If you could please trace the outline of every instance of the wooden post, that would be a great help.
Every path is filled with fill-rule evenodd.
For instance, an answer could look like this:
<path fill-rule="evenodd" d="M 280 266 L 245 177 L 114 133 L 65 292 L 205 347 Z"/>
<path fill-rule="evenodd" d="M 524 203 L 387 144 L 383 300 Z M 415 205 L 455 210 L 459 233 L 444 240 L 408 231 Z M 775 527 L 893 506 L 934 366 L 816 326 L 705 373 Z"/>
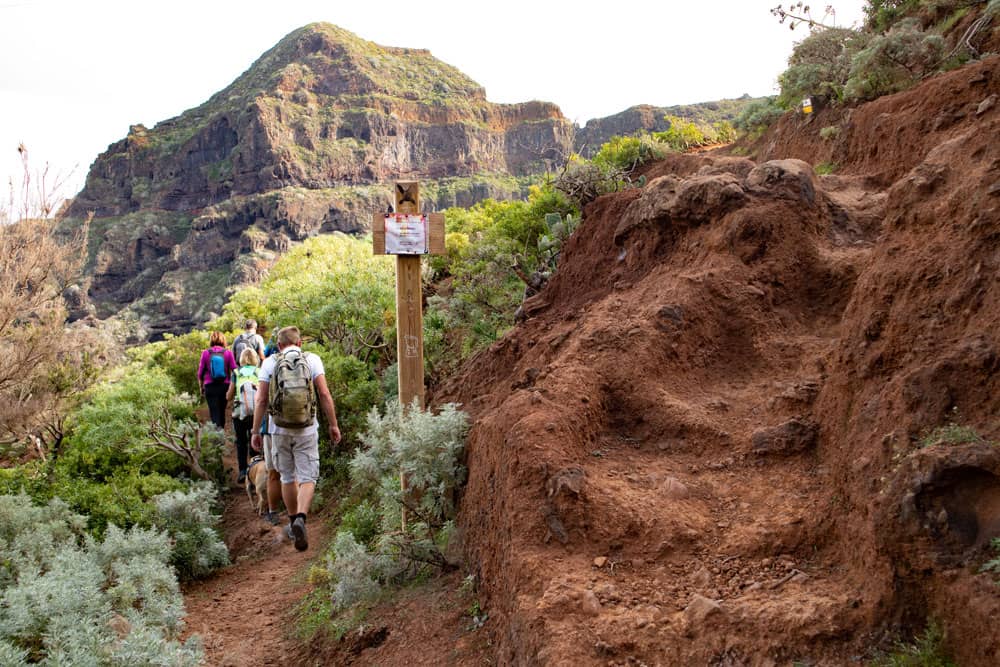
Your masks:
<path fill-rule="evenodd" d="M 409 408 L 417 398 L 419 409 L 425 408 L 422 314 L 421 255 L 396 255 L 397 354 L 399 372 L 398 379 L 399 399 L 404 410 Z M 419 214 L 419 182 L 397 182 L 395 188 L 396 213 L 404 214 Z"/>
<path fill-rule="evenodd" d="M 425 408 L 422 306 L 421 255 L 396 254 L 396 311 L 397 333 L 398 392 L 402 410 L 411 409 L 415 400 L 419 409 Z M 396 182 L 394 189 L 395 213 L 407 215 L 420 215 L 419 183 L 414 181 Z M 428 233 L 426 250 L 432 254 L 445 254 L 445 222 L 443 213 L 434 213 L 428 216 Z M 373 252 L 378 255 L 386 254 L 386 214 L 375 212 L 372 222 Z M 402 491 L 406 494 L 408 488 L 407 475 L 401 474 Z M 407 512 L 405 506 L 402 511 L 402 529 L 406 530 Z"/>

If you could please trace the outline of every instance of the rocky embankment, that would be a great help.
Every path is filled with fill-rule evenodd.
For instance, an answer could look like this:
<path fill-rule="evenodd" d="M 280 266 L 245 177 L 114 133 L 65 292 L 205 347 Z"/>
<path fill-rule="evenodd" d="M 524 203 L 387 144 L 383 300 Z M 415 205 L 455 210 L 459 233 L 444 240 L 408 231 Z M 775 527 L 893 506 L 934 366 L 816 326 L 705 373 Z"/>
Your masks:
<path fill-rule="evenodd" d="M 1000 338 L 1000 58 L 993 57 L 839 116 L 841 135 L 832 145 L 818 136 L 830 119 L 788 118 L 757 147 L 759 160 L 709 154 L 682 156 L 651 166 L 646 187 L 603 197 L 589 206 L 548 287 L 526 305 L 532 316 L 437 392 L 435 399 L 461 401 L 475 416 L 468 451 L 469 478 L 459 517 L 469 561 L 475 564 L 500 664 L 853 664 L 936 621 L 946 632 L 945 647 L 962 666 L 1000 664 L 1000 587 L 980 566 L 994 556 L 989 543 L 1000 531 Z M 820 176 L 801 157 L 822 161 L 828 154 L 839 160 L 837 174 Z"/>

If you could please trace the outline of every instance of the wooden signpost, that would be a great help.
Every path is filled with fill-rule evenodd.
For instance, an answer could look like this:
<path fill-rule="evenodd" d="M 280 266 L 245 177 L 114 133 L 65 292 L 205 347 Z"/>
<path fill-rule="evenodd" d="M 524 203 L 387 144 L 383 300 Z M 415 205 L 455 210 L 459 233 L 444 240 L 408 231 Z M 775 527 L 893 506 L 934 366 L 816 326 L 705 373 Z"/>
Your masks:
<path fill-rule="evenodd" d="M 432 213 L 424 219 L 420 214 L 419 183 L 414 181 L 396 183 L 394 189 L 395 213 L 376 213 L 372 220 L 373 254 L 396 254 L 396 303 L 398 382 L 400 404 L 404 410 L 413 405 L 415 398 L 420 409 L 425 409 L 422 309 L 421 254 L 444 254 L 445 225 L 443 213 Z M 402 481 L 403 491 L 407 490 L 407 481 L 404 475 Z M 405 530 L 406 514 L 404 507 L 402 524 Z"/>

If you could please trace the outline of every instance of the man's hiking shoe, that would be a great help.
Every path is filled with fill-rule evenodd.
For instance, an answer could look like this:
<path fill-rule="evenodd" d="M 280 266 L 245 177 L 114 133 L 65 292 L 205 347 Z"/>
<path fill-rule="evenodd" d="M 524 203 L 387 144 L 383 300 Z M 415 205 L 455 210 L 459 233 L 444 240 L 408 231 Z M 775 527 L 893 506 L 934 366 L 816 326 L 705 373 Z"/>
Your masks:
<path fill-rule="evenodd" d="M 278 525 L 279 521 L 278 514 L 272 511 L 267 511 L 263 516 L 264 520 L 271 524 L 273 526 Z"/>
<path fill-rule="evenodd" d="M 295 548 L 299 551 L 303 551 L 308 548 L 308 544 L 304 517 L 299 514 L 290 525 L 290 531 L 294 541 Z"/>
<path fill-rule="evenodd" d="M 239 484 L 243 484 L 246 479 L 247 473 L 245 470 L 241 471 L 240 471 L 238 476 L 237 483 Z"/>

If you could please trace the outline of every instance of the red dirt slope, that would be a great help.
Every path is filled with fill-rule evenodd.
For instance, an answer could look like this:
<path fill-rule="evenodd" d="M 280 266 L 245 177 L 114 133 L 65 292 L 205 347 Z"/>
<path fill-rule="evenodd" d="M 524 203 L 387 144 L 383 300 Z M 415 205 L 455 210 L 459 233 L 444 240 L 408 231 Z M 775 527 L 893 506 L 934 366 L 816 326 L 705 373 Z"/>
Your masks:
<path fill-rule="evenodd" d="M 588 208 L 551 284 L 527 305 L 531 318 L 476 359 L 434 399 L 462 401 L 475 417 L 468 453 L 469 477 L 459 516 L 471 563 L 476 563 L 500 664 L 715 665 L 850 664 L 870 657 L 873 650 L 935 618 L 948 632 L 948 647 L 962 665 L 1000 665 L 1000 587 L 977 569 L 988 557 L 987 540 L 1000 533 L 1000 449 L 983 441 L 921 445 L 921 435 L 953 418 L 994 442 L 1000 440 L 1000 266 L 1000 104 L 1000 59 L 994 58 L 854 111 L 839 140 L 841 175 L 817 178 L 808 164 L 795 160 L 763 162 L 713 155 L 686 156 L 653 167 L 647 187 L 602 198 Z M 809 129 L 781 126 L 766 155 L 823 158 L 807 136 L 822 127 L 816 118 Z"/>

